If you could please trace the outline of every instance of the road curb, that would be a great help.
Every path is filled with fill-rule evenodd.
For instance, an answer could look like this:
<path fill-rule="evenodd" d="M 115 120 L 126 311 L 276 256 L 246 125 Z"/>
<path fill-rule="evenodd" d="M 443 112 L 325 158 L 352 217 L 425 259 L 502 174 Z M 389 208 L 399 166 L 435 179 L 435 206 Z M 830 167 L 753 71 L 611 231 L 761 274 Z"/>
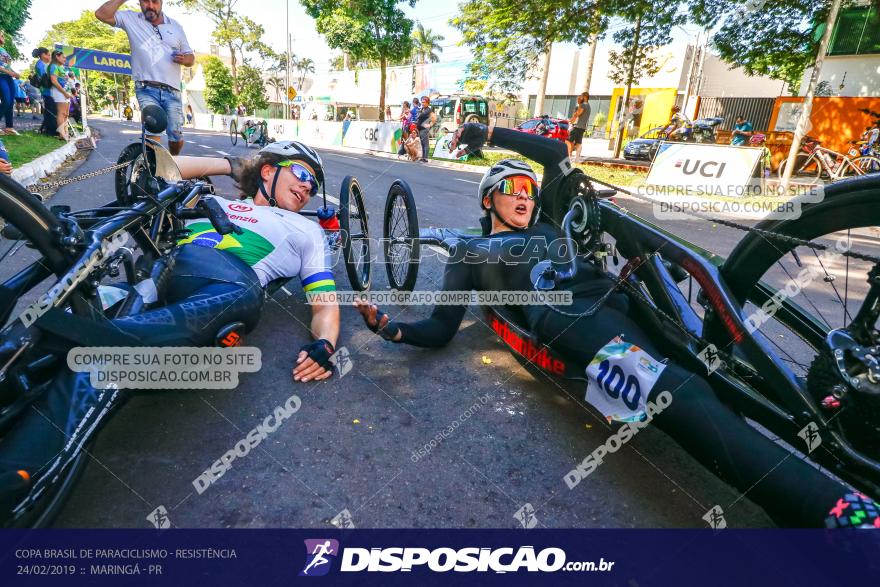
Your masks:
<path fill-rule="evenodd" d="M 28 186 L 36 183 L 41 179 L 49 175 L 58 169 L 68 158 L 73 156 L 78 150 L 77 144 L 80 139 L 93 137 L 90 128 L 88 133 L 77 137 L 55 150 L 13 170 L 11 177 L 23 186 Z"/>

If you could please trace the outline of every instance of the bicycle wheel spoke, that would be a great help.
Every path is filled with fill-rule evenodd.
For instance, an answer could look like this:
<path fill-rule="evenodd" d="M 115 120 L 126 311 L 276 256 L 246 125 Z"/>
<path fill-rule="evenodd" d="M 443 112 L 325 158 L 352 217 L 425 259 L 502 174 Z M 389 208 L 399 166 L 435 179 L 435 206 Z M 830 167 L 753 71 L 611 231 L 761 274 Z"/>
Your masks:
<path fill-rule="evenodd" d="M 849 317 L 849 313 L 846 304 L 840 295 L 834 283 L 833 279 L 827 282 L 830 284 L 832 289 L 837 297 L 838 301 L 840 301 L 844 308 L 845 320 Z M 813 253 L 825 273 L 826 277 L 834 278 L 828 272 L 823 263 L 821 259 L 818 255 L 814 249 Z M 848 279 L 848 272 L 847 274 L 847 281 Z"/>

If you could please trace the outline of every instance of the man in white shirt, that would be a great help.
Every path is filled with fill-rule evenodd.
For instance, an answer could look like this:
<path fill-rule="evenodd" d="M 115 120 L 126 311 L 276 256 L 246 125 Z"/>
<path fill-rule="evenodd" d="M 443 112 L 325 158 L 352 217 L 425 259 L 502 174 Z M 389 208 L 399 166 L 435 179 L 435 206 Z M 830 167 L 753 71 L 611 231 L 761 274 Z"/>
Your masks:
<path fill-rule="evenodd" d="M 129 38 L 132 55 L 132 76 L 135 81 L 135 92 L 141 109 L 150 104 L 156 104 L 165 111 L 168 119 L 167 133 L 170 153 L 178 155 L 183 147 L 183 112 L 180 88 L 181 82 L 181 66 L 193 66 L 195 56 L 179 23 L 166 16 L 162 11 L 163 0 L 139 0 L 141 12 L 118 10 L 127 0 L 108 0 L 94 13 L 98 19 L 110 25 L 125 30 Z M 160 137 L 150 137 L 158 141 Z"/>

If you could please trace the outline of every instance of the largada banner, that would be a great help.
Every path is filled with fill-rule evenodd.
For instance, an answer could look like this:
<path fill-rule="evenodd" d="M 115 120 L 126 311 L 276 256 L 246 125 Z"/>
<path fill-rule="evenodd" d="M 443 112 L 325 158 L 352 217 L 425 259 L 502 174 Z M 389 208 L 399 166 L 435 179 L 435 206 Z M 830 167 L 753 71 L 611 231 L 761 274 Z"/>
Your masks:
<path fill-rule="evenodd" d="M 762 148 L 706 144 L 682 143 L 662 143 L 652 165 L 645 183 L 652 185 L 686 188 L 696 194 L 743 195 L 740 188 L 748 184 L 763 153 Z"/>
<path fill-rule="evenodd" d="M 56 49 L 61 50 L 67 58 L 67 67 L 91 70 L 118 74 L 131 75 L 131 55 L 101 51 L 64 45 L 56 45 Z"/>

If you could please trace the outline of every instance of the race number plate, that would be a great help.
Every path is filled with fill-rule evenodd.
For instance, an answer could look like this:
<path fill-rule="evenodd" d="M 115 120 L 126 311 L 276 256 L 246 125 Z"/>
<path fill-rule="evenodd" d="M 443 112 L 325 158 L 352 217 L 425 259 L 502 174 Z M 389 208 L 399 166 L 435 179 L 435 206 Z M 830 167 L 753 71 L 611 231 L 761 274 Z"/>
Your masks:
<path fill-rule="evenodd" d="M 599 350 L 586 370 L 588 381 L 585 400 L 600 411 L 609 421 L 632 422 L 644 419 L 647 399 L 666 365 L 655 360 L 639 347 L 623 341 L 620 337 L 616 337 Z"/>

